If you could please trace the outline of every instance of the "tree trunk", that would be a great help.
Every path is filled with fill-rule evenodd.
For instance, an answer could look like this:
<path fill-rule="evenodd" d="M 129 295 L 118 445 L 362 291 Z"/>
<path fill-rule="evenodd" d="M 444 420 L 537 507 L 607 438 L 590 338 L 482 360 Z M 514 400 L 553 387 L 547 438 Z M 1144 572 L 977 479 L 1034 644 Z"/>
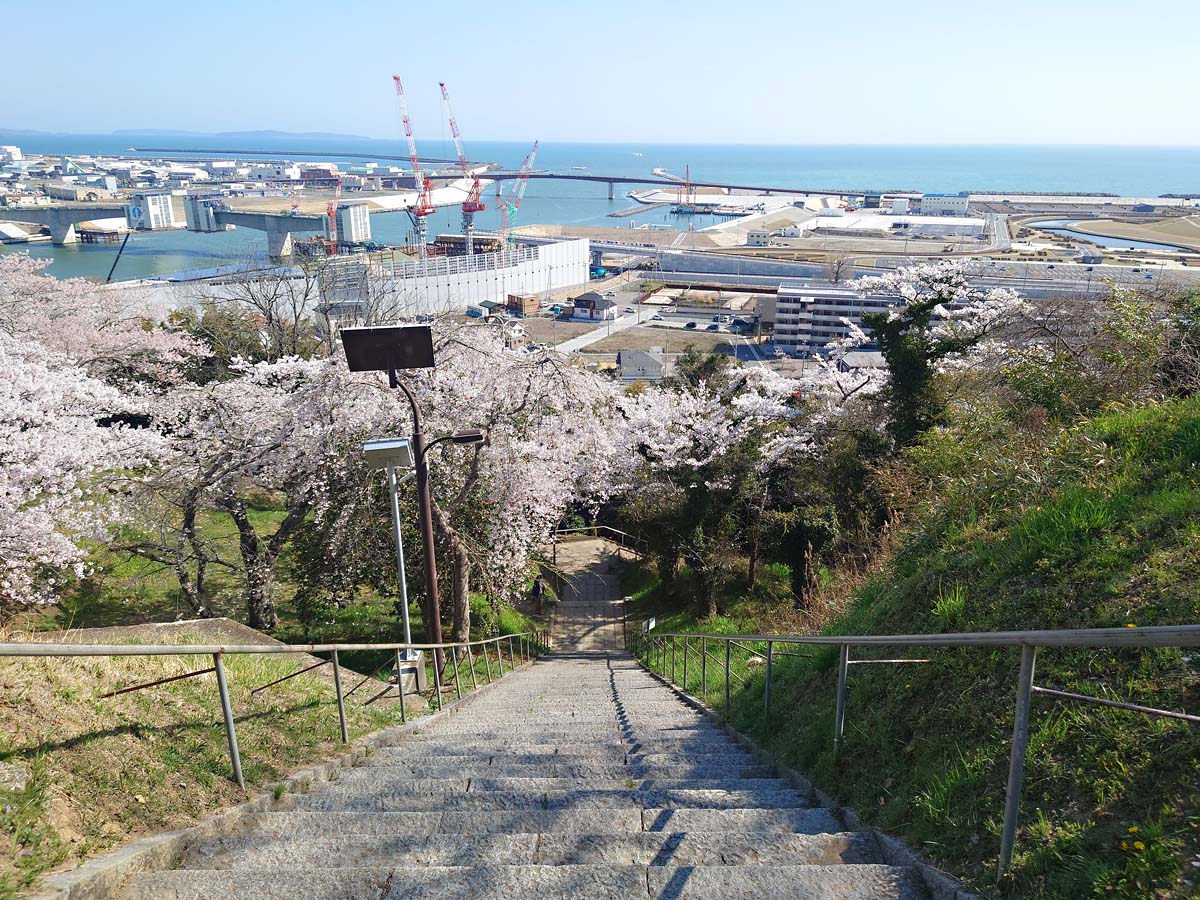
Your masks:
<path fill-rule="evenodd" d="M 470 641 L 471 616 L 469 588 L 470 570 L 470 559 L 467 547 L 456 530 L 450 523 L 448 517 L 438 504 L 434 503 L 432 507 L 434 523 L 438 537 L 448 548 L 451 559 L 452 614 L 451 641 Z"/>
<path fill-rule="evenodd" d="M 182 536 L 187 545 L 178 547 L 175 556 L 174 568 L 185 600 L 194 613 L 201 617 L 210 617 L 214 614 L 205 601 L 204 586 L 208 556 L 199 540 L 196 528 L 196 520 L 199 497 L 199 491 L 194 489 L 188 491 L 184 496 L 183 501 Z M 195 560 L 196 568 L 194 580 L 188 566 L 189 557 Z"/>
<path fill-rule="evenodd" d="M 272 595 L 274 565 L 290 537 L 303 522 L 309 509 L 309 503 L 296 498 L 290 502 L 287 513 L 277 529 L 264 544 L 250 522 L 243 502 L 238 497 L 229 497 L 223 503 L 224 508 L 229 512 L 239 530 L 239 546 L 245 571 L 245 597 L 247 609 L 247 624 L 256 629 L 263 630 L 278 627 L 279 619 Z"/>
<path fill-rule="evenodd" d="M 716 618 L 718 614 L 717 589 L 715 579 L 705 579 L 703 587 L 705 604 L 703 610 L 705 620 L 711 620 Z"/>

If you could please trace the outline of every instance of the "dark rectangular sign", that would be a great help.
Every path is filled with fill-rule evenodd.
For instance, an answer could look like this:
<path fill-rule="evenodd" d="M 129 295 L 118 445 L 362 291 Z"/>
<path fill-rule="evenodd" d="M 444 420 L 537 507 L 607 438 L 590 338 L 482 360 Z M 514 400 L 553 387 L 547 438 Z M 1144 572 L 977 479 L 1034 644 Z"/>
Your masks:
<path fill-rule="evenodd" d="M 340 333 L 350 371 L 382 371 L 434 367 L 434 355 L 431 326 L 424 324 L 345 328 Z"/>

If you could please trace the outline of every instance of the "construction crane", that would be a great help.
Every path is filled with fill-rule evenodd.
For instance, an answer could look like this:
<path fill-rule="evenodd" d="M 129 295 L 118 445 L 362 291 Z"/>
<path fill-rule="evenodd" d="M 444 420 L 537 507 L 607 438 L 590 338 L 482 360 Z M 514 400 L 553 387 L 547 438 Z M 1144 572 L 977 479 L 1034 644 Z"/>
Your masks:
<path fill-rule="evenodd" d="M 416 203 L 406 209 L 413 223 L 419 257 L 423 259 L 427 256 L 426 236 L 427 228 L 426 218 L 436 211 L 432 201 L 432 186 L 430 180 L 421 170 L 420 161 L 411 125 L 404 91 L 400 77 L 393 74 L 394 84 L 404 131 L 407 139 L 410 158 L 418 195 Z"/>
<path fill-rule="evenodd" d="M 465 155 L 461 137 L 445 83 L 439 82 L 445 110 L 448 117 L 455 148 L 464 179 L 469 183 L 468 194 L 462 205 L 462 225 L 465 242 L 465 251 L 468 256 L 473 256 L 474 215 L 486 208 L 480 197 L 482 188 L 480 180 L 472 171 Z"/>
<path fill-rule="evenodd" d="M 502 222 L 502 233 L 505 243 L 513 243 L 510 231 L 512 221 L 520 207 L 538 149 L 538 141 L 535 140 L 519 171 L 518 177 L 512 181 L 513 186 L 507 198 L 503 197 L 499 198 L 499 206 Z"/>
<path fill-rule="evenodd" d="M 329 229 L 328 227 L 331 254 L 336 254 L 338 251 L 338 238 L 337 215 L 338 206 L 343 186 L 343 181 L 339 178 L 336 183 L 334 195 L 327 205 L 327 211 L 329 223 Z"/>

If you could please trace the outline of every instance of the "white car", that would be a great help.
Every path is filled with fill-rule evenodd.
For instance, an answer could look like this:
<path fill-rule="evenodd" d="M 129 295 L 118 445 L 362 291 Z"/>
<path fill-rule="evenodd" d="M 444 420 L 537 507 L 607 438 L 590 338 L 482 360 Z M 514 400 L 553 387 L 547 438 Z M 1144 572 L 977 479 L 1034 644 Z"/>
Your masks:
<path fill-rule="evenodd" d="M 628 306 L 624 308 L 624 313 L 629 314 L 636 313 L 636 309 L 632 306 Z"/>
<path fill-rule="evenodd" d="M 651 318 L 652 321 L 664 321 L 664 317 L 659 314 L 654 314 Z"/>

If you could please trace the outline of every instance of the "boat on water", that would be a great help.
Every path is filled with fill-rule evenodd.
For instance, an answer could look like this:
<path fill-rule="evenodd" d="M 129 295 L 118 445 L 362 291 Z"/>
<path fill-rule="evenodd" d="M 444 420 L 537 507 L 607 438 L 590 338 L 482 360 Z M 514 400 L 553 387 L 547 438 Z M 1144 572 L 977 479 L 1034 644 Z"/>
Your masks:
<path fill-rule="evenodd" d="M 585 170 L 589 167 L 581 165 L 580 165 L 569 167 L 573 170 Z"/>

